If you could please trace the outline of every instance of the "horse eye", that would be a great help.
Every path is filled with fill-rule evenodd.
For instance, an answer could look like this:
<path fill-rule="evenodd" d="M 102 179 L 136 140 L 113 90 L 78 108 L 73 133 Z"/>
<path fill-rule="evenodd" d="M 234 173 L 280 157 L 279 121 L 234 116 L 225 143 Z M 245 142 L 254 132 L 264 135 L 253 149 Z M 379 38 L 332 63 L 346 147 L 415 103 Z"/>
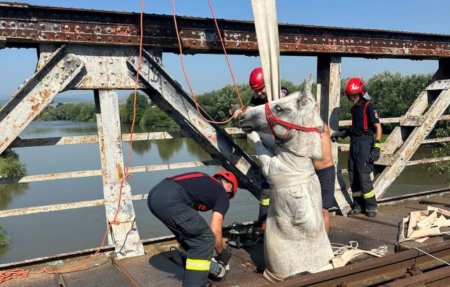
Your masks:
<path fill-rule="evenodd" d="M 275 108 L 277 112 L 281 112 L 283 110 L 280 106 L 276 105 Z"/>

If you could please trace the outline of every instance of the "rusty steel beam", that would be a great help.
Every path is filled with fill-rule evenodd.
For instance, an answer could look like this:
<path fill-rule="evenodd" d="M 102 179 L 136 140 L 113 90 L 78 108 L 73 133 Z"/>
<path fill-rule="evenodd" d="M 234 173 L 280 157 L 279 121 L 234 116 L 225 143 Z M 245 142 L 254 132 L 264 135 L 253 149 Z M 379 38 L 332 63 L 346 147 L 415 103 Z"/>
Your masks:
<path fill-rule="evenodd" d="M 382 257 L 347 265 L 343 267 L 308 275 L 295 277 L 289 280 L 272 285 L 274 286 L 283 287 L 318 286 L 326 287 L 331 286 L 379 286 L 384 283 L 388 283 L 392 280 L 400 278 L 404 278 L 403 276 L 407 275 L 410 268 L 418 268 L 423 272 L 430 272 L 437 268 L 441 268 L 441 272 L 446 272 L 445 263 L 439 260 L 448 261 L 450 258 L 450 242 L 446 241 L 428 245 L 422 250 L 435 257 L 432 257 L 416 250 L 410 250 L 388 255 Z M 439 280 L 443 280 L 450 277 L 450 273 L 445 273 L 447 276 L 440 276 Z"/>
<path fill-rule="evenodd" d="M 44 43 L 71 43 L 95 45 L 137 46 L 139 42 L 139 14 L 133 13 L 37 6 L 25 4 L 0 2 L 0 44 L 10 47 L 35 47 Z M 390 57 L 420 59 L 450 58 L 450 35 L 429 34 L 382 30 L 279 24 L 280 52 L 284 55 L 317 55 L 326 54 L 361 57 Z M 184 51 L 191 54 L 202 53 L 223 53 L 212 19 L 207 18 L 179 17 L 177 21 L 181 34 Z M 254 22 L 219 19 L 218 23 L 229 54 L 258 55 L 258 50 Z M 144 19 L 144 45 L 148 48 L 159 48 L 166 52 L 178 52 L 178 45 L 171 15 L 145 14 Z"/>

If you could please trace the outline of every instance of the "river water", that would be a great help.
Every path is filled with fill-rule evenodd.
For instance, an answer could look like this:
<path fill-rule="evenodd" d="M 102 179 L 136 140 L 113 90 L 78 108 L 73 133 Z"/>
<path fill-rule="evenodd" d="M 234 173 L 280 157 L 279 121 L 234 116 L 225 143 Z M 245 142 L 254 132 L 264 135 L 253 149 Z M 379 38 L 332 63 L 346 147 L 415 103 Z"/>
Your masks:
<path fill-rule="evenodd" d="M 73 210 L 4 218 L 0 219 L 0 223 L 10 240 L 9 245 L 0 249 L 0 263 L 4 263 L 90 248 L 98 246 L 106 227 L 104 208 L 100 206 Z M 89 200 L 102 199 L 103 195 L 101 177 L 82 178 L 11 185 L 0 185 L 0 206 L 1 210 Z M 14 149 L 26 166 L 29 175 L 97 169 L 101 168 L 98 144 L 81 144 L 77 145 L 49 146 L 45 147 L 19 148 Z M 210 159 L 208 155 L 190 138 L 145 142 L 134 142 L 130 166 L 185 162 Z M 390 196 L 445 187 L 449 186 L 444 176 L 431 176 L 423 165 L 408 167 L 395 182 L 386 195 Z M 53 122 L 34 122 L 21 134 L 21 138 L 31 138 L 64 136 L 93 135 L 97 133 L 95 123 L 79 123 L 63 121 Z M 233 201 L 225 219 L 225 225 L 238 221 L 256 220 L 258 211 L 258 202 L 249 192 L 241 189 Z M 134 205 L 136 213 L 137 226 L 142 239 L 171 234 L 149 211 L 145 201 L 135 201 Z M 157 171 L 149 173 L 135 173 L 129 181 L 133 194 L 146 194 L 151 187 L 167 176 L 192 170 L 191 168 L 165 171 Z M 213 173 L 222 167 L 199 167 L 196 170 L 208 173 Z M 430 154 L 429 149 L 420 149 L 414 158 L 421 158 Z M 125 159 L 129 150 L 128 142 L 123 144 Z M 345 169 L 346 155 L 341 153 L 340 157 Z M 243 139 L 240 143 L 245 149 L 246 143 Z"/>

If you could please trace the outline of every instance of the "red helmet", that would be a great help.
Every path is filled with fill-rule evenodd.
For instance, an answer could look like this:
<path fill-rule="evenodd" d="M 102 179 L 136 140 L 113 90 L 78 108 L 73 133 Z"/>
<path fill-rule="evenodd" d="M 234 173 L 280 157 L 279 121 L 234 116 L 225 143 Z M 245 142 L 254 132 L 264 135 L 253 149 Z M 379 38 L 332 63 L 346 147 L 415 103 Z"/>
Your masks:
<path fill-rule="evenodd" d="M 250 74 L 249 80 L 249 84 L 252 90 L 255 91 L 263 89 L 265 86 L 264 80 L 263 71 L 261 67 L 257 67 L 259 68 L 255 68 Z"/>
<path fill-rule="evenodd" d="M 238 187 L 238 183 L 236 178 L 234 174 L 226 170 L 221 170 L 223 171 L 220 171 L 213 175 L 217 178 L 220 177 L 221 177 L 230 182 L 231 184 L 232 182 L 233 188 L 231 197 L 232 199 L 235 195 L 237 191 Z"/>
<path fill-rule="evenodd" d="M 366 92 L 366 85 L 364 81 L 360 78 L 351 78 L 347 83 L 345 93 L 348 94 L 359 94 L 364 95 Z"/>

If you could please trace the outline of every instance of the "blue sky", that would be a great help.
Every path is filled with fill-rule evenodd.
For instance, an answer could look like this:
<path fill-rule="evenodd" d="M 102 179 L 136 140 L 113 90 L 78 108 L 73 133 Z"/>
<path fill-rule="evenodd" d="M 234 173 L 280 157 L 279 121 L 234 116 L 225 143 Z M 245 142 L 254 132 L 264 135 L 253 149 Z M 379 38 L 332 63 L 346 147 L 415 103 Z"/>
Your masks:
<path fill-rule="evenodd" d="M 359 1 L 315 0 L 277 0 L 278 22 L 285 23 L 360 28 L 367 28 L 429 33 L 450 34 L 450 1 L 446 0 Z M 196 94 L 218 89 L 232 82 L 224 55 L 196 55 L 185 57 L 187 71 Z M 0 100 L 9 98 L 24 80 L 33 74 L 36 63 L 36 53 L 34 49 L 2 49 L 0 53 Z M 400 72 L 405 74 L 434 72 L 437 68 L 437 61 L 386 60 L 371 60 L 356 58 L 342 58 L 342 77 L 359 76 L 366 78 L 383 71 Z M 141 0 L 65 0 L 25 0 L 20 2 L 39 5 L 93 9 L 139 12 Z M 281 78 L 297 83 L 301 81 L 309 74 L 316 75 L 316 57 L 282 56 L 281 61 Z M 212 0 L 217 18 L 253 20 L 250 0 Z M 175 0 L 177 15 L 201 17 L 211 17 L 207 0 Z M 258 57 L 230 56 L 231 61 L 236 78 L 239 83 L 247 83 L 249 71 L 260 64 Z M 180 64 L 179 55 L 164 54 L 163 61 L 166 68 L 173 78 L 186 87 Z M 146 0 L 145 5 L 145 13 L 171 14 L 171 0 Z M 81 92 L 73 92 L 68 95 L 79 94 Z M 83 93 L 89 97 L 91 93 Z"/>

